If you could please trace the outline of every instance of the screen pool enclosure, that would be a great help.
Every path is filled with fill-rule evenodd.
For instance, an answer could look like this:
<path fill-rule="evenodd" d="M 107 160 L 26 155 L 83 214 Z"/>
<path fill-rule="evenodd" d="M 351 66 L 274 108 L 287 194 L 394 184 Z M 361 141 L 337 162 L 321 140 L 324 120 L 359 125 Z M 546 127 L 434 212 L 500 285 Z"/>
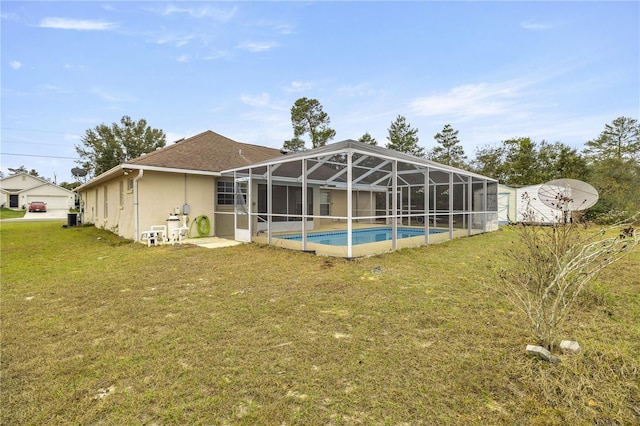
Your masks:
<path fill-rule="evenodd" d="M 232 224 L 236 241 L 261 242 L 298 250 L 313 251 L 318 254 L 351 258 L 379 253 L 404 247 L 412 247 L 490 231 L 498 228 L 497 198 L 498 182 L 494 179 L 388 149 L 351 140 L 347 140 L 318 148 L 285 155 L 266 161 L 222 172 L 217 185 L 218 206 L 215 221 Z M 340 232 L 340 244 L 321 243 L 315 240 L 318 233 Z M 367 233 L 373 240 L 363 241 Z"/>

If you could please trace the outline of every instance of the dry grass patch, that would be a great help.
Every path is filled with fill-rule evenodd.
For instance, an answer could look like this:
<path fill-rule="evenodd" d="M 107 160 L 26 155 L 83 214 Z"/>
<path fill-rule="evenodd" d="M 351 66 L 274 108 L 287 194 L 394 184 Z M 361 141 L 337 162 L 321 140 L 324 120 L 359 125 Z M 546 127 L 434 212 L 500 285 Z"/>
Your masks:
<path fill-rule="evenodd" d="M 63 229 L 56 223 L 2 223 L 2 402 L 1 424 L 379 424 L 559 424 L 574 423 L 629 424 L 640 421 L 638 379 L 638 329 L 640 306 L 637 253 L 620 263 L 615 276 L 602 276 L 569 320 L 567 330 L 586 350 L 554 366 L 526 357 L 524 347 L 531 338 L 519 313 L 495 290 L 494 266 L 487 260 L 513 240 L 511 230 L 353 261 L 325 258 L 258 245 L 247 245 L 211 250 L 186 245 L 149 248 L 121 240 L 94 228 Z"/>

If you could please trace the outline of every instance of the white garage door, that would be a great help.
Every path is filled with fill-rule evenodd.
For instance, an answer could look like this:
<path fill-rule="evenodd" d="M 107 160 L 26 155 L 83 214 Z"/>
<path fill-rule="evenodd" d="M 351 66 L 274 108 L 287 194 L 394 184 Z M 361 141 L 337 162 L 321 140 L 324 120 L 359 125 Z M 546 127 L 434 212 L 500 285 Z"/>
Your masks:
<path fill-rule="evenodd" d="M 27 203 L 34 201 L 40 201 L 45 202 L 48 210 L 57 209 L 69 209 L 69 197 L 65 196 L 48 196 L 28 195 L 27 199 Z"/>

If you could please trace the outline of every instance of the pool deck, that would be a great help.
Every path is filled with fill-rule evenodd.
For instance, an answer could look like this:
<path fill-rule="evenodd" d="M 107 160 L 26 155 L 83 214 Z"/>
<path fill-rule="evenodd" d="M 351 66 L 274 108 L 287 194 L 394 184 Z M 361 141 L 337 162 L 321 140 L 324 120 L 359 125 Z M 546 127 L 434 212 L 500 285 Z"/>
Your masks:
<path fill-rule="evenodd" d="M 385 253 L 393 250 L 392 240 L 353 245 L 351 256 L 348 255 L 346 246 L 334 246 L 309 242 L 306 243 L 305 251 L 311 251 L 319 255 L 348 258 L 346 257 L 361 257 Z M 446 232 L 428 235 L 426 241 L 424 235 L 413 237 L 397 239 L 395 249 L 418 247 L 423 245 L 443 242 L 449 240 L 449 235 L 448 228 L 436 227 L 429 228 Z M 278 235 L 286 234 L 290 235 L 296 232 L 288 232 L 284 233 L 273 233 L 271 244 L 279 247 L 296 250 L 303 251 L 302 241 L 287 240 L 278 238 Z M 335 223 L 322 226 L 319 229 L 309 230 L 308 233 L 324 232 L 331 231 L 346 231 L 346 223 Z M 373 228 L 389 228 L 391 225 L 381 224 L 354 224 L 352 229 Z M 468 235 L 468 229 L 453 229 L 453 238 L 463 237 Z M 266 234 L 261 234 L 252 238 L 256 242 L 268 244 L 268 240 Z M 403 228 L 424 229 L 422 226 L 418 227 L 398 226 Z"/>
<path fill-rule="evenodd" d="M 429 235 L 426 243 L 424 235 L 413 237 L 397 239 L 396 249 L 411 248 L 448 241 L 449 237 L 448 228 L 436 227 L 430 227 L 444 232 Z M 392 240 L 353 245 L 351 258 L 371 256 L 392 251 Z M 183 239 L 183 243 L 211 249 L 227 247 L 243 244 L 230 238 L 211 237 Z M 307 242 L 306 251 L 313 252 L 318 255 L 336 257 L 349 258 L 346 246 L 333 246 Z M 279 239 L 277 235 L 290 235 L 296 232 L 287 232 L 273 233 L 271 245 L 288 249 L 302 251 L 302 241 Z M 346 223 L 331 223 L 307 232 L 311 233 L 333 231 L 346 231 Z M 390 228 L 387 224 L 353 223 L 353 229 L 376 228 Z M 468 229 L 453 229 L 453 238 L 459 238 L 469 235 Z M 251 237 L 254 242 L 268 244 L 266 233 Z M 409 226 L 401 225 L 402 228 L 424 229 L 424 227 Z"/>
<path fill-rule="evenodd" d="M 199 238 L 193 238 L 183 239 L 183 244 L 189 244 L 211 249 L 227 247 L 243 244 L 242 242 L 234 241 L 236 240 L 217 237 L 203 237 Z"/>

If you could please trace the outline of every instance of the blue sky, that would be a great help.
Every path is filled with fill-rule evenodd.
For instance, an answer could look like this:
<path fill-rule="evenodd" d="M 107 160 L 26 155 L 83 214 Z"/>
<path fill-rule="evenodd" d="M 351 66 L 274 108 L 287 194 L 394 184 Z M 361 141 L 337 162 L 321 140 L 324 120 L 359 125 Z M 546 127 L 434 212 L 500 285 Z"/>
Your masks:
<path fill-rule="evenodd" d="M 565 143 L 580 150 L 585 142 L 598 136 L 606 124 L 621 115 L 640 119 L 640 2 L 616 2 L 204 2 L 137 2 L 115 1 L 59 2 L 1 1 L 1 169 L 23 165 L 59 182 L 72 180 L 76 146 L 87 129 L 119 121 L 125 114 L 166 132 L 168 143 L 209 129 L 235 140 L 278 148 L 293 135 L 289 110 L 299 97 L 318 98 L 337 133 L 333 141 L 356 139 L 368 131 L 384 147 L 390 123 L 402 114 L 418 132 L 419 144 L 429 150 L 435 143 L 433 136 L 449 123 L 457 130 L 467 156 L 473 159 L 476 148 L 516 137 Z"/>

